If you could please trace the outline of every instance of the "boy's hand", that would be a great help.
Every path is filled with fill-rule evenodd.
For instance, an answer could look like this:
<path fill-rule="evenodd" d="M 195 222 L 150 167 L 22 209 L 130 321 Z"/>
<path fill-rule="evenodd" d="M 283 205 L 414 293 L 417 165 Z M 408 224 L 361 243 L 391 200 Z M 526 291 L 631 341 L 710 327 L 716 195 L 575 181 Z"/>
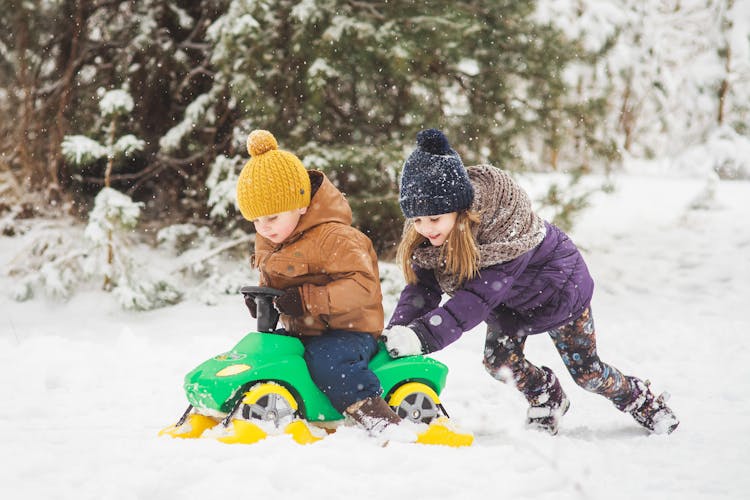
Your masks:
<path fill-rule="evenodd" d="M 254 297 L 248 294 L 243 294 L 245 303 L 249 311 L 252 318 L 256 318 L 257 320 L 257 306 L 255 302 Z"/>
<path fill-rule="evenodd" d="M 403 356 L 418 355 L 423 353 L 422 343 L 416 333 L 410 327 L 399 325 L 394 325 L 389 329 L 385 329 L 379 338 L 384 342 L 389 355 L 393 358 L 397 358 Z"/>
<path fill-rule="evenodd" d="M 304 314 L 304 309 L 301 296 L 298 288 L 294 287 L 295 288 L 289 288 L 284 290 L 284 294 L 276 298 L 274 301 L 276 308 L 280 313 L 294 317 L 298 317 Z"/>

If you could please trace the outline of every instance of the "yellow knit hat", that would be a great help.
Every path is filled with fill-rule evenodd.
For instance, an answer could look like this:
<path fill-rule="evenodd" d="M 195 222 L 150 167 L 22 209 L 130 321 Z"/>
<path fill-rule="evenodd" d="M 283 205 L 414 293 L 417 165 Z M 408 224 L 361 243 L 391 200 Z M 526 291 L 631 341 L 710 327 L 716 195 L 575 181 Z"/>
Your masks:
<path fill-rule="evenodd" d="M 247 148 L 251 157 L 240 173 L 237 184 L 237 202 L 244 218 L 251 221 L 260 217 L 305 207 L 310 204 L 311 185 L 309 175 L 300 160 L 292 153 L 278 149 L 277 141 L 270 132 L 263 130 L 254 130 L 248 135 Z"/>

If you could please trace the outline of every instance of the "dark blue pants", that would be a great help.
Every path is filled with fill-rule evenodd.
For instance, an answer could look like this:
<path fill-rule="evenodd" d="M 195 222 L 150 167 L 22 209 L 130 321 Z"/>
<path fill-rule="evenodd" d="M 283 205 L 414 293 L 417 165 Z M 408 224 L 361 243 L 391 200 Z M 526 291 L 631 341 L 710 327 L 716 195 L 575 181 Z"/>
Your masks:
<path fill-rule="evenodd" d="M 377 351 L 378 347 L 376 340 L 370 334 L 340 330 L 330 330 L 319 336 L 301 337 L 305 349 L 304 356 L 312 379 L 322 392 L 328 397 L 332 404 L 340 413 L 352 404 L 366 398 L 379 395 L 381 391 L 380 381 L 368 367 L 369 362 Z"/>

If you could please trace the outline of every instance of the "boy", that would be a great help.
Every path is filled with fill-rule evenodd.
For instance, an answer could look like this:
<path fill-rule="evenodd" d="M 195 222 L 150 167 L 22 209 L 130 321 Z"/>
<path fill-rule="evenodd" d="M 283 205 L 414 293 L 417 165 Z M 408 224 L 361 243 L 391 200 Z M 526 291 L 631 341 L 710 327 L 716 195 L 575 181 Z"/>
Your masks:
<path fill-rule="evenodd" d="M 352 226 L 352 212 L 342 193 L 319 171 L 307 171 L 295 154 L 280 150 L 273 135 L 266 130 L 255 130 L 249 135 L 247 144 L 251 158 L 242 169 L 237 184 L 237 201 L 243 217 L 254 223 L 257 235 L 252 263 L 260 271 L 260 285 L 284 290 L 284 294 L 274 300 L 287 334 L 299 336 L 305 347 L 304 356 L 313 380 L 337 410 L 350 417 L 372 435 L 377 435 L 390 426 L 398 424 L 401 420 L 382 398 L 380 382 L 367 365 L 378 348 L 376 339 L 383 330 L 384 316 L 376 254 L 369 239 Z M 252 317 L 256 317 L 255 301 L 245 298 Z"/>

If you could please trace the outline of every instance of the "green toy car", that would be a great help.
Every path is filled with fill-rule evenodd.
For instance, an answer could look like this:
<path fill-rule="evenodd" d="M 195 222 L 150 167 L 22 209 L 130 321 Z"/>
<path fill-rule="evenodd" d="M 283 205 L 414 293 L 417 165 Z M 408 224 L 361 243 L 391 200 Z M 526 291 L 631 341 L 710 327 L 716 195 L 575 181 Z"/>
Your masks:
<path fill-rule="evenodd" d="M 265 287 L 242 287 L 241 293 L 253 297 L 257 305 L 258 331 L 249 333 L 230 350 L 205 361 L 185 376 L 184 389 L 190 405 L 176 424 L 163 430 L 160 434 L 189 438 L 212 436 L 229 443 L 250 443 L 264 438 L 276 429 L 289 434 L 300 443 L 314 442 L 324 435 L 311 429 L 305 422 L 330 431 L 344 418 L 312 381 L 303 357 L 304 347 L 298 338 L 274 333 L 279 316 L 273 305 L 273 298 L 280 295 L 281 291 Z M 382 344 L 369 365 L 381 382 L 384 398 L 403 419 L 422 424 L 445 423 L 447 414 L 438 397 L 446 383 L 448 368 L 441 362 L 422 355 L 391 359 Z M 445 442 L 441 444 L 464 445 Z"/>

